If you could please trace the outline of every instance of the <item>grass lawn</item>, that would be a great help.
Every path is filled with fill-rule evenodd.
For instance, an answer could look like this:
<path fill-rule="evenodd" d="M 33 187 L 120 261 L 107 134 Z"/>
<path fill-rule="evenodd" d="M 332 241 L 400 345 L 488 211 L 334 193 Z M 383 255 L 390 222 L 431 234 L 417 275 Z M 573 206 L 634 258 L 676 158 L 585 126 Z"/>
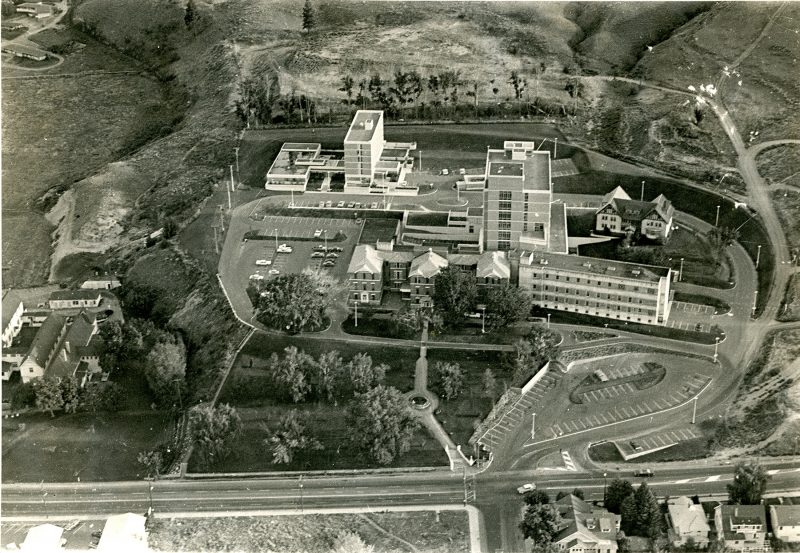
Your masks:
<path fill-rule="evenodd" d="M 730 311 L 730 305 L 723 301 L 713 297 L 704 295 L 694 294 L 679 291 L 675 291 L 673 298 L 674 301 L 684 302 L 710 306 L 715 308 L 715 314 L 723 314 Z"/>
<path fill-rule="evenodd" d="M 142 477 L 141 468 L 136 459 L 139 452 L 152 448 L 170 435 L 172 427 L 171 417 L 168 413 L 148 411 L 133 411 L 129 412 L 89 414 L 84 413 L 52 417 L 42 413 L 23 415 L 14 419 L 12 424 L 4 421 L 2 438 L 3 452 L 3 482 L 69 482 L 77 479 L 105 481 L 138 479 Z M 17 430 L 17 423 L 25 423 L 25 430 Z"/>
<path fill-rule="evenodd" d="M 370 218 L 365 221 L 359 242 L 361 244 L 375 245 L 377 240 L 386 241 L 391 240 L 394 235 L 397 228 L 398 221 L 395 219 L 376 219 Z"/>
<path fill-rule="evenodd" d="M 401 539 L 428 553 L 466 553 L 469 549 L 469 528 L 466 514 L 461 511 L 443 511 L 438 514 L 424 511 L 388 512 L 362 514 L 308 514 L 296 516 L 209 518 L 180 520 L 165 518 L 159 519 L 150 527 L 149 544 L 154 551 L 190 551 L 199 552 L 238 551 L 330 551 L 335 537 L 343 531 L 355 532 L 376 553 L 391 553 L 407 547 L 397 540 Z"/>
<path fill-rule="evenodd" d="M 794 274 L 791 278 L 787 285 L 782 306 L 779 313 L 778 319 L 787 322 L 800 320 L 800 274 Z"/>
<path fill-rule="evenodd" d="M 464 392 L 454 399 L 450 400 L 440 399 L 439 407 L 436 416 L 456 444 L 461 444 L 467 455 L 468 441 L 477 423 L 488 415 L 494 403 L 491 399 L 483 396 L 482 381 L 484 371 L 488 368 L 493 370 L 496 380 L 496 398 L 501 395 L 505 385 L 511 385 L 511 373 L 500 361 L 500 353 L 490 352 L 442 349 L 428 349 L 429 369 L 429 381 L 428 386 L 432 391 L 437 391 L 435 366 L 436 362 L 445 362 L 458 363 L 464 371 L 465 377 Z"/>
<path fill-rule="evenodd" d="M 708 443 L 708 438 L 702 437 L 680 442 L 671 447 L 633 459 L 629 462 L 636 463 L 663 462 L 705 458 L 711 454 Z M 615 445 L 609 441 L 600 444 L 592 445 L 589 449 L 589 456 L 591 460 L 596 462 L 619 463 L 625 462 Z"/>

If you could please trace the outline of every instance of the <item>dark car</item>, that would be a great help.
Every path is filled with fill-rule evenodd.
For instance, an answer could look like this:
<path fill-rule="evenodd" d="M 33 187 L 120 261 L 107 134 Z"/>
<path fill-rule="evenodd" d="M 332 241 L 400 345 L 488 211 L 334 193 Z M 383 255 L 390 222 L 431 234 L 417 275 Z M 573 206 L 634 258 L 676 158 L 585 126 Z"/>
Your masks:
<path fill-rule="evenodd" d="M 653 477 L 654 475 L 653 471 L 650 469 L 639 469 L 634 472 L 634 476 L 637 477 Z"/>

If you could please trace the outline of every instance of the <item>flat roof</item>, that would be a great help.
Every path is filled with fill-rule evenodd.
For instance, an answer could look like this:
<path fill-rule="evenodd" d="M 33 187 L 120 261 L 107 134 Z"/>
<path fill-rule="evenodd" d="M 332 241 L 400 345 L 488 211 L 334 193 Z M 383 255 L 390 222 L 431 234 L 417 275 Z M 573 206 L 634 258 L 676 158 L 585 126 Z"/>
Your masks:
<path fill-rule="evenodd" d="M 503 176 L 522 177 L 523 175 L 524 166 L 522 162 L 491 162 L 489 166 L 489 175 L 494 176 Z"/>
<path fill-rule="evenodd" d="M 566 218 L 566 204 L 558 202 L 550 204 L 550 232 L 548 250 L 557 253 L 568 253 L 568 248 L 567 244 L 568 240 Z"/>
<path fill-rule="evenodd" d="M 659 267 L 576 255 L 537 251 L 535 252 L 523 252 L 520 258 L 520 265 L 534 267 L 538 266 L 587 274 L 592 274 L 645 282 L 658 282 L 660 278 L 668 276 L 670 269 L 665 267 Z M 548 263 L 544 264 L 540 261 L 544 260 Z"/>
<path fill-rule="evenodd" d="M 321 150 L 321 143 L 284 143 L 280 151 L 314 151 Z"/>
<path fill-rule="evenodd" d="M 493 169 L 494 164 L 503 164 L 498 167 L 511 163 L 523 166 L 523 173 L 512 176 L 524 176 L 523 189 L 527 190 L 548 191 L 551 189 L 550 182 L 551 171 L 550 166 L 550 153 L 548 150 L 536 151 L 526 151 L 524 159 L 513 160 L 511 150 L 490 149 L 488 152 L 489 176 L 508 176 L 508 173 L 498 174 Z"/>
<path fill-rule="evenodd" d="M 18 53 L 20 54 L 38 57 L 47 57 L 47 52 L 43 50 L 37 48 L 15 43 L 10 43 L 2 46 L 2 50 L 6 52 L 13 53 Z"/>
<path fill-rule="evenodd" d="M 358 110 L 355 115 L 344 140 L 346 142 L 368 142 L 373 138 L 378 122 L 383 118 L 383 112 L 379 110 Z M 372 128 L 366 128 L 365 124 L 371 120 L 372 122 Z"/>

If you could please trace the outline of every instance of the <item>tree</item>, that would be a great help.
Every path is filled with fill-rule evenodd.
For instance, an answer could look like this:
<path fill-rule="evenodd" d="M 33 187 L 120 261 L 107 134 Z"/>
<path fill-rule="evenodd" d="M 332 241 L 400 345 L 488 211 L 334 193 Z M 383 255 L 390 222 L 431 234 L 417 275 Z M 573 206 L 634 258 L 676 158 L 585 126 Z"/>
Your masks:
<path fill-rule="evenodd" d="M 713 227 L 706 235 L 706 236 L 713 251 L 716 265 L 720 265 L 726 250 L 733 242 L 737 240 L 739 236 L 737 230 L 729 227 Z"/>
<path fill-rule="evenodd" d="M 179 337 L 170 336 L 170 340 L 157 342 L 146 358 L 145 375 L 149 386 L 161 405 L 180 404 L 185 390 L 186 352 L 184 344 Z"/>
<path fill-rule="evenodd" d="M 38 409 L 49 412 L 51 417 L 54 417 L 54 411 L 62 409 L 64 405 L 60 380 L 49 375 L 35 380 L 34 384 L 35 404 Z"/>
<path fill-rule="evenodd" d="M 464 373 L 458 363 L 440 362 L 436 362 L 433 367 L 433 371 L 435 375 L 437 388 L 441 395 L 447 400 L 454 399 L 462 392 L 464 384 Z"/>
<path fill-rule="evenodd" d="M 544 505 L 550 503 L 550 498 L 548 493 L 544 490 L 538 488 L 526 492 L 523 496 L 523 501 L 528 505 Z"/>
<path fill-rule="evenodd" d="M 81 406 L 81 389 L 75 376 L 61 378 L 59 383 L 61 391 L 61 395 L 63 404 L 63 409 L 65 413 L 76 413 Z"/>
<path fill-rule="evenodd" d="M 410 412 L 405 398 L 396 388 L 380 385 L 364 393 L 356 395 L 348 410 L 349 427 L 359 430 L 352 434 L 351 438 L 355 446 L 368 455 L 378 464 L 387 465 L 393 462 L 396 457 L 409 451 L 412 437 L 419 425 Z"/>
<path fill-rule="evenodd" d="M 378 385 L 383 381 L 388 367 L 383 364 L 374 365 L 370 356 L 363 353 L 354 356 L 352 360 L 346 365 L 346 372 L 349 378 L 349 382 L 352 389 L 356 394 L 366 392 Z"/>
<path fill-rule="evenodd" d="M 81 399 L 81 409 L 92 412 L 104 411 L 113 412 L 120 410 L 123 398 L 123 392 L 122 388 L 119 384 L 112 382 L 99 383 L 91 382 L 86 385 L 83 391 Z"/>
<path fill-rule="evenodd" d="M 187 28 L 191 28 L 193 23 L 195 19 L 195 13 L 196 9 L 195 5 L 194 0 L 188 0 L 185 8 L 184 19 L 185 24 Z"/>
<path fill-rule="evenodd" d="M 493 403 L 495 399 L 497 383 L 494 373 L 489 367 L 483 372 L 482 383 L 482 390 L 484 397 L 489 398 Z"/>
<path fill-rule="evenodd" d="M 421 332 L 424 326 L 425 322 L 427 322 L 431 331 L 440 329 L 443 325 L 443 321 L 440 313 L 430 307 L 416 307 L 406 304 L 398 310 L 393 312 L 390 319 L 394 328 L 394 331 L 398 336 L 410 338 Z"/>
<path fill-rule="evenodd" d="M 334 539 L 332 544 L 331 553 L 373 553 L 374 549 L 374 546 L 365 544 L 364 542 L 358 534 L 354 532 L 345 530 L 340 532 Z"/>
<path fill-rule="evenodd" d="M 575 488 L 572 492 L 572 495 L 582 500 L 585 500 L 585 495 L 583 490 L 579 488 Z"/>
<path fill-rule="evenodd" d="M 486 324 L 491 328 L 503 328 L 526 318 L 530 313 L 533 301 L 529 293 L 506 281 L 499 285 L 489 287 L 486 293 Z"/>
<path fill-rule="evenodd" d="M 345 365 L 338 351 L 334 350 L 321 353 L 316 362 L 312 366 L 311 388 L 317 397 L 330 401 L 334 401 L 335 396 L 343 378 L 345 369 Z"/>
<path fill-rule="evenodd" d="M 273 464 L 290 464 L 298 453 L 324 449 L 319 441 L 312 437 L 306 435 L 306 420 L 298 414 L 297 410 L 292 410 L 281 418 L 277 430 L 271 431 L 268 427 L 264 428 L 271 436 L 264 440 L 273 455 Z"/>
<path fill-rule="evenodd" d="M 412 70 L 407 75 L 409 86 L 409 92 L 414 99 L 416 115 L 418 118 L 419 104 L 419 99 L 424 90 L 423 78 L 416 70 Z"/>
<path fill-rule="evenodd" d="M 634 493 L 633 485 L 628 481 L 615 478 L 608 486 L 605 496 L 605 508 L 611 512 L 616 514 L 620 514 L 621 505 L 626 498 Z"/>
<path fill-rule="evenodd" d="M 627 496 L 621 504 L 622 528 L 626 535 L 636 535 L 655 539 L 660 535 L 662 527 L 662 515 L 656 498 L 646 483 L 642 482 L 638 489 L 631 495 Z"/>
<path fill-rule="evenodd" d="M 557 360 L 559 353 L 559 335 L 548 330 L 543 326 L 533 326 L 527 338 L 521 338 L 514 343 L 514 353 L 504 355 L 505 362 L 514 372 L 514 381 L 519 384 L 525 381 L 548 361 Z"/>
<path fill-rule="evenodd" d="M 122 352 L 125 346 L 123 331 L 123 324 L 119 321 L 108 321 L 100 327 L 99 334 L 102 345 L 102 350 L 99 357 L 99 364 L 102 369 L 106 371 L 111 371 L 118 367 Z"/>
<path fill-rule="evenodd" d="M 352 98 L 354 83 L 353 77 L 349 75 L 345 75 L 342 79 L 342 85 L 338 90 L 345 93 L 347 97 L 347 101 L 346 102 L 348 106 L 352 104 Z"/>
<path fill-rule="evenodd" d="M 284 349 L 284 355 L 281 359 L 274 352 L 270 358 L 270 373 L 273 383 L 279 394 L 296 403 L 304 401 L 310 391 L 310 387 L 307 376 L 314 372 L 315 361 L 311 356 L 293 346 L 290 346 Z"/>
<path fill-rule="evenodd" d="M 302 15 L 302 27 L 304 31 L 310 32 L 315 25 L 315 17 L 314 10 L 311 4 L 310 0 L 306 0 L 303 8 Z"/>
<path fill-rule="evenodd" d="M 19 410 L 25 408 L 34 406 L 36 402 L 36 380 L 26 383 L 22 383 L 14 389 L 13 394 L 10 399 L 10 403 L 12 410 Z"/>
<path fill-rule="evenodd" d="M 746 464 L 744 463 L 738 463 L 735 468 L 733 481 L 727 485 L 730 503 L 734 504 L 751 505 L 755 505 L 759 504 L 766 489 L 767 480 L 769 478 L 763 466 L 757 463 Z"/>
<path fill-rule="evenodd" d="M 536 546 L 542 547 L 547 546 L 552 542 L 553 538 L 556 534 L 561 523 L 561 518 L 557 509 L 552 505 L 539 503 L 528 506 L 526 510 L 522 521 L 519 526 L 523 533 L 524 537 L 532 540 Z"/>
<path fill-rule="evenodd" d="M 445 267 L 436 277 L 434 291 L 432 295 L 435 310 L 440 313 L 446 324 L 453 325 L 460 323 L 464 318 L 465 314 L 474 308 L 477 298 L 477 284 L 473 275 L 454 267 Z"/>
<path fill-rule="evenodd" d="M 256 319 L 269 327 L 294 333 L 322 326 L 326 310 L 338 290 L 328 282 L 314 277 L 306 273 L 279 276 L 266 282 L 257 289 L 256 304 Z"/>
<path fill-rule="evenodd" d="M 161 454 L 158 450 L 149 450 L 141 452 L 137 455 L 137 462 L 145 468 L 147 477 L 152 478 L 158 478 L 163 466 L 163 458 Z"/>
<path fill-rule="evenodd" d="M 226 403 L 215 407 L 209 404 L 193 406 L 188 415 L 188 432 L 203 466 L 209 467 L 227 457 L 231 452 L 231 445 L 241 432 L 242 427 L 241 418 L 235 409 Z"/>

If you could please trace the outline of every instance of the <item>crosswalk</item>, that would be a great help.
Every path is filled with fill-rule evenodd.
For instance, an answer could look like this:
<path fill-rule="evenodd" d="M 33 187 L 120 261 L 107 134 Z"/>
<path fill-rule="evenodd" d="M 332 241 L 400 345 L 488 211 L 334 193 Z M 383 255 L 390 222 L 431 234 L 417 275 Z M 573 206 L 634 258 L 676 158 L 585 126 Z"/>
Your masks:
<path fill-rule="evenodd" d="M 578 471 L 573 461 L 569 452 L 567 451 L 562 451 L 561 453 L 564 464 L 566 469 L 570 471 Z"/>

